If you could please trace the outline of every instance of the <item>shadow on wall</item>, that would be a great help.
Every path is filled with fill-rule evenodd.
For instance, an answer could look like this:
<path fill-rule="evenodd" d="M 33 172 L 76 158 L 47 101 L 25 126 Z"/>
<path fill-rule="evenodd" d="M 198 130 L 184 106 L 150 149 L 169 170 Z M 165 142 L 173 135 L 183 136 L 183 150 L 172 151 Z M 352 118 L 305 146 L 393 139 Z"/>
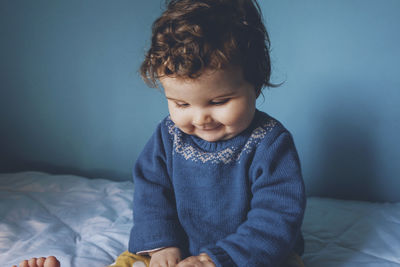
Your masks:
<path fill-rule="evenodd" d="M 312 188 L 317 188 L 319 194 L 330 197 L 349 199 L 376 201 L 383 198 L 379 196 L 379 182 L 378 167 L 379 162 L 377 157 L 376 134 L 375 130 L 377 126 L 378 119 L 371 104 L 372 100 L 368 102 L 362 99 L 355 97 L 348 96 L 347 92 L 361 91 L 359 89 L 348 88 L 331 97 L 323 102 L 324 107 L 319 107 L 319 114 L 314 114 L 316 122 L 319 127 L 315 129 L 316 135 L 313 144 L 316 146 L 311 150 L 316 151 L 314 157 L 313 168 L 311 177 L 318 178 L 312 182 Z"/>

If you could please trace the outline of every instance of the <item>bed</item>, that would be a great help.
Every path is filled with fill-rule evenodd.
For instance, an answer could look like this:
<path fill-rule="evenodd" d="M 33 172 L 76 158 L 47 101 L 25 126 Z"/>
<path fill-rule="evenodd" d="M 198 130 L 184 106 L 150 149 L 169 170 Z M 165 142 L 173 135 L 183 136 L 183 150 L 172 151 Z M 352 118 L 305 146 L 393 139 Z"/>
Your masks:
<path fill-rule="evenodd" d="M 131 181 L 116 182 L 104 179 L 91 179 L 70 175 L 54 175 L 38 172 L 22 172 L 16 173 L 0 174 L 0 266 L 9 267 L 26 258 L 53 255 L 59 258 L 63 267 L 86 266 L 105 266 L 112 263 L 117 256 L 127 248 L 129 232 L 132 224 L 132 196 L 134 187 Z M 379 267 L 400 266 L 400 203 L 376 203 L 309 197 L 303 227 L 306 246 L 303 258 L 307 267 L 343 267 L 348 266 Z"/>

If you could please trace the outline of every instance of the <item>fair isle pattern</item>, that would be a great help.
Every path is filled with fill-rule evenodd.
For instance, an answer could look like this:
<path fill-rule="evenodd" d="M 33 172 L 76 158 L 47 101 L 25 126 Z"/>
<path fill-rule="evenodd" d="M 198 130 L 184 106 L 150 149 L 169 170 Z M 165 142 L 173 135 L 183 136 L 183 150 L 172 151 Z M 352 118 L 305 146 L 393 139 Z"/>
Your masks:
<path fill-rule="evenodd" d="M 234 161 L 239 161 L 242 155 L 250 153 L 261 141 L 276 125 L 277 121 L 271 118 L 264 118 L 260 126 L 254 129 L 250 137 L 246 143 L 242 148 L 232 146 L 216 152 L 207 152 L 200 149 L 189 144 L 183 142 L 182 137 L 182 133 L 172 121 L 171 121 L 169 117 L 166 121 L 166 126 L 167 124 L 169 134 L 173 137 L 173 143 L 174 151 L 182 156 L 187 160 L 205 163 L 209 162 L 215 164 L 224 163 L 222 164 L 227 164 Z"/>

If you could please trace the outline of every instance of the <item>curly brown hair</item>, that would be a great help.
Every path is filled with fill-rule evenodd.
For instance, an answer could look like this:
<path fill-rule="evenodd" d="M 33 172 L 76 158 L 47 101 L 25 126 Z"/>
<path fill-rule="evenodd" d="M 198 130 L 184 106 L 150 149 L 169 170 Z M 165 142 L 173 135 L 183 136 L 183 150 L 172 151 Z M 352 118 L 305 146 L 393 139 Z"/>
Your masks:
<path fill-rule="evenodd" d="M 152 87 L 157 87 L 157 80 L 164 76 L 171 76 L 181 78 L 198 78 L 205 69 L 220 69 L 232 64 L 239 64 L 243 71 L 244 78 L 253 85 L 258 95 L 264 86 L 274 87 L 270 82 L 271 68 L 269 52 L 270 42 L 268 34 L 263 22 L 261 10 L 256 0 L 171 0 L 166 2 L 167 8 L 157 20 L 153 23 L 151 45 L 141 66 L 140 71 L 145 82 Z"/>

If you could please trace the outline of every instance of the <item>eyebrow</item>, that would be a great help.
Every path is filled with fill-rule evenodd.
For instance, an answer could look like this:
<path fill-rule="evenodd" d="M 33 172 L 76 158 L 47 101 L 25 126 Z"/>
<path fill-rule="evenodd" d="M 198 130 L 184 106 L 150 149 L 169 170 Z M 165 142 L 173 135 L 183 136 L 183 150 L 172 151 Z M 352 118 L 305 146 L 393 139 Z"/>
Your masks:
<path fill-rule="evenodd" d="M 186 101 L 175 99 L 176 98 L 167 97 L 167 96 L 165 97 L 169 100 L 176 101 L 180 101 L 184 102 Z"/>
<path fill-rule="evenodd" d="M 227 94 L 226 94 L 214 97 L 213 99 L 227 98 L 235 96 L 235 93 L 229 93 Z M 183 100 L 177 99 L 170 97 L 166 96 L 167 99 L 170 100 L 175 101 L 179 101 L 186 102 Z"/>
<path fill-rule="evenodd" d="M 214 99 L 223 98 L 227 98 L 235 96 L 236 94 L 232 92 L 222 95 L 214 97 Z"/>

